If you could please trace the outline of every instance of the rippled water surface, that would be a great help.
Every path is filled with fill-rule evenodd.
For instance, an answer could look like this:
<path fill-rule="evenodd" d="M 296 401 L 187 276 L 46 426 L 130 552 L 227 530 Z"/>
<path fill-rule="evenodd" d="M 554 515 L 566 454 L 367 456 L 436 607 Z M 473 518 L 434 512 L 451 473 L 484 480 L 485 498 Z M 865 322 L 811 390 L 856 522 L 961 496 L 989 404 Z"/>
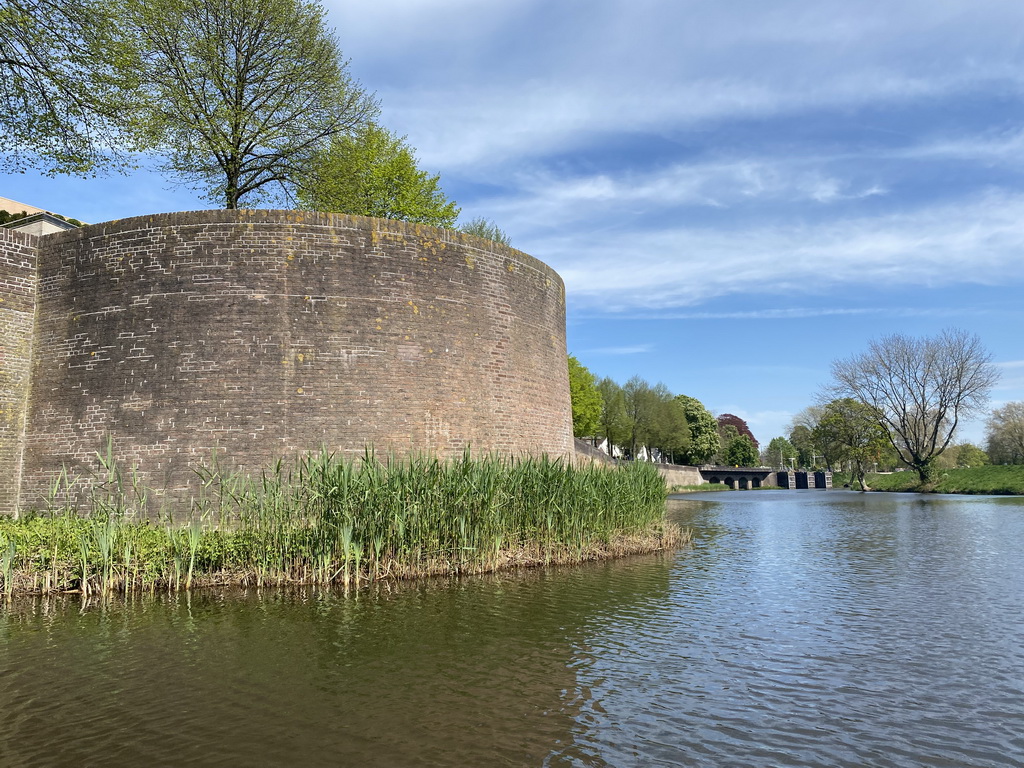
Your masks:
<path fill-rule="evenodd" d="M 197 594 L 86 606 L 76 601 L 22 601 L 0 608 L 0 765 L 81 766 L 236 765 L 469 766 L 1024 766 L 1024 499 L 761 491 L 695 495 L 672 504 L 672 515 L 696 532 L 692 551 L 565 569 L 426 583 L 349 595 L 312 591 Z"/>

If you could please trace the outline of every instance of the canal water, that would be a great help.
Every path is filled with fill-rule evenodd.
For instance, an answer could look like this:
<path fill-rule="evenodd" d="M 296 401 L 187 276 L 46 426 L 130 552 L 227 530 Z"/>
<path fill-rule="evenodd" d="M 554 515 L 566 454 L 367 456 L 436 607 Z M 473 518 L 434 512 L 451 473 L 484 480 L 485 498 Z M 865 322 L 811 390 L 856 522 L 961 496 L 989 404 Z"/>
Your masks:
<path fill-rule="evenodd" d="M 930 497 L 833 491 L 751 491 L 693 495 L 670 503 L 670 515 L 695 531 L 690 551 L 568 568 L 378 588 L 354 594 L 308 590 L 192 594 L 85 605 L 75 599 L 18 601 L 0 608 L 0 766 L 1024 766 L 1024 498 Z"/>

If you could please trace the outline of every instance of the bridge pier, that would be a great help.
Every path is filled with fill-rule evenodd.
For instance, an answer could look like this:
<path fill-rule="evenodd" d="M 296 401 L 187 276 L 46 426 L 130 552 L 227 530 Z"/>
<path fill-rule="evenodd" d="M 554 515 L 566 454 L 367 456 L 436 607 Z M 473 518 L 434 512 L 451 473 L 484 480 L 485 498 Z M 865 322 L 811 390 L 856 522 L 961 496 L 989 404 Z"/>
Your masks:
<path fill-rule="evenodd" d="M 831 488 L 831 472 L 803 472 L 777 471 L 764 467 L 709 467 L 699 467 L 701 477 L 710 484 L 724 484 L 733 489 L 747 490 L 769 486 L 777 486 L 784 489 Z"/>

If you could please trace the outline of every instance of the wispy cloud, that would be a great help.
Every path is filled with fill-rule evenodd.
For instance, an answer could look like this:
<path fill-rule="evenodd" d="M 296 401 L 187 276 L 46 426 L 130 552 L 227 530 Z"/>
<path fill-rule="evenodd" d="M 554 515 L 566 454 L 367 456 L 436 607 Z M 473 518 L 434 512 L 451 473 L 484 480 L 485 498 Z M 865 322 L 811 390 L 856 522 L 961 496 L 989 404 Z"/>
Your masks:
<path fill-rule="evenodd" d="M 585 354 L 589 356 L 599 356 L 604 355 L 608 356 L 631 355 L 641 354 L 649 352 L 654 349 L 654 344 L 642 344 L 626 346 L 606 347 L 592 348 L 578 351 L 581 354 Z"/>
<path fill-rule="evenodd" d="M 811 202 L 826 204 L 886 194 L 886 190 L 877 183 L 864 184 L 832 174 L 823 168 L 825 162 L 816 158 L 750 158 L 715 161 L 677 163 L 647 171 L 627 170 L 617 174 L 609 172 L 589 175 L 563 176 L 547 168 L 515 174 L 515 191 L 509 197 L 489 200 L 489 204 L 509 225 L 525 228 L 542 213 L 545 220 L 563 223 L 598 216 L 613 208 L 620 217 L 635 209 L 646 213 L 689 206 L 721 208 L 774 201 L 789 203 Z"/>
<path fill-rule="evenodd" d="M 924 207 L 917 211 L 872 218 L 854 217 L 811 224 L 788 224 L 739 227 L 733 230 L 672 226 L 646 231 L 576 233 L 572 238 L 540 238 L 529 246 L 532 252 L 553 265 L 563 275 L 570 293 L 581 309 L 603 308 L 618 311 L 685 307 L 711 298 L 769 287 L 773 292 L 793 296 L 825 292 L 838 286 L 863 287 L 941 286 L 962 283 L 989 285 L 1018 281 L 1020 255 L 1024 250 L 1024 195 L 990 194 L 966 202 Z"/>
<path fill-rule="evenodd" d="M 997 90 L 1013 97 L 1022 80 L 1014 31 L 1024 24 L 1024 7 L 1012 2 L 938 4 L 920 0 L 885 5 L 865 0 L 811 4 L 801 1 L 684 4 L 660 0 L 592 0 L 583 6 L 528 0 L 493 0 L 485 4 L 462 0 L 385 0 L 358 6 L 334 0 L 327 3 L 344 48 L 370 86 L 379 90 L 388 123 L 409 136 L 427 166 L 441 171 L 519 163 L 611 134 L 659 133 L 731 120 L 918 102 L 948 94 Z"/>

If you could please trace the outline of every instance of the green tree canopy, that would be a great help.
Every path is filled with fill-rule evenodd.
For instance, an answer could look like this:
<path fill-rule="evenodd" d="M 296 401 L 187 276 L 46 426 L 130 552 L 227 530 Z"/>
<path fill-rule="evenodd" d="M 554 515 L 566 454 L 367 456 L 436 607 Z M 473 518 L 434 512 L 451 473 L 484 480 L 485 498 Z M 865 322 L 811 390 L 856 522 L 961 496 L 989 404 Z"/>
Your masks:
<path fill-rule="evenodd" d="M 759 462 L 758 451 L 752 439 L 746 433 L 732 438 L 725 448 L 723 459 L 724 465 L 748 467 L 757 466 Z"/>
<path fill-rule="evenodd" d="M 889 435 L 881 425 L 876 411 L 873 407 L 850 398 L 840 398 L 827 404 L 818 425 L 812 434 L 817 445 L 829 446 L 837 461 L 850 461 L 854 478 L 863 490 L 867 490 L 865 479 L 868 466 L 880 461 L 889 443 Z"/>
<path fill-rule="evenodd" d="M 511 246 L 510 237 L 493 222 L 483 217 L 476 217 L 466 224 L 460 227 L 460 231 L 472 235 L 488 239 L 503 245 Z"/>
<path fill-rule="evenodd" d="M 638 454 L 639 448 L 648 444 L 652 436 L 657 416 L 657 398 L 648 382 L 638 376 L 632 376 L 623 387 L 623 394 L 629 434 L 628 442 L 630 457 L 635 459 Z"/>
<path fill-rule="evenodd" d="M 651 388 L 655 401 L 653 405 L 655 413 L 650 439 L 650 445 L 659 451 L 668 463 L 675 463 L 677 459 L 682 460 L 688 453 L 691 440 L 689 426 L 684 409 L 664 384 L 660 383 Z"/>
<path fill-rule="evenodd" d="M 243 199 L 293 197 L 306 170 L 333 137 L 353 132 L 377 115 L 377 103 L 351 77 L 333 34 L 325 27 L 323 6 L 311 0 L 126 0 L 131 30 L 144 52 L 139 69 L 148 92 L 147 127 L 151 140 L 168 157 L 163 168 L 214 200 L 235 209 Z"/>
<path fill-rule="evenodd" d="M 414 222 L 444 227 L 453 227 L 460 211 L 454 201 L 449 201 L 440 188 L 438 175 L 431 175 L 417 167 L 413 149 L 406 144 L 404 137 L 399 137 L 374 123 L 368 123 L 352 133 L 333 136 L 329 145 L 315 155 L 300 186 L 298 196 L 303 208 Z"/>
<path fill-rule="evenodd" d="M 937 465 L 943 469 L 980 467 L 991 463 L 988 454 L 980 448 L 968 442 L 963 442 L 952 446 L 937 459 Z"/>
<path fill-rule="evenodd" d="M 690 436 L 689 446 L 680 458 L 684 463 L 695 465 L 705 464 L 711 461 L 720 450 L 720 444 L 716 420 L 700 401 L 695 398 L 684 395 L 678 395 L 675 399 L 681 406 L 689 428 Z"/>
<path fill-rule="evenodd" d="M 990 459 L 986 452 L 980 448 L 970 443 L 965 442 L 956 446 L 956 466 L 969 468 L 974 467 L 978 467 L 990 464 Z"/>
<path fill-rule="evenodd" d="M 798 424 L 793 427 L 790 433 L 789 441 L 797 453 L 789 455 L 796 456 L 798 466 L 811 467 L 816 465 L 818 456 L 820 452 L 814 444 L 812 434 L 812 429 L 803 424 Z"/>
<path fill-rule="evenodd" d="M 763 465 L 784 468 L 790 466 L 790 459 L 799 460 L 799 453 L 795 446 L 786 438 L 782 436 L 774 437 L 768 444 L 767 447 L 761 454 Z M 808 464 L 800 463 L 799 466 L 808 466 Z"/>
<path fill-rule="evenodd" d="M 748 436 L 755 447 L 758 447 L 759 443 L 749 428 L 745 420 L 731 413 L 724 413 L 717 417 L 717 421 L 719 425 L 720 432 L 725 426 L 730 425 L 736 429 L 738 434 Z"/>
<path fill-rule="evenodd" d="M 996 464 L 1024 464 L 1024 401 L 1013 401 L 993 410 L 986 423 L 986 448 L 991 461 Z"/>
<path fill-rule="evenodd" d="M 601 422 L 602 396 L 597 386 L 596 377 L 573 356 L 568 356 L 568 370 L 574 437 L 592 437 L 597 434 Z"/>
<path fill-rule="evenodd" d="M 625 398 L 622 388 L 612 378 L 604 377 L 596 384 L 602 399 L 602 405 L 598 436 L 608 440 L 610 452 L 612 446 L 623 446 L 628 442 L 630 435 L 630 428 L 625 405 Z"/>
<path fill-rule="evenodd" d="M 124 33 L 124 8 L 116 3 L 106 3 L 95 0 L 4 0 L 0 5 L 0 136 L 0 171 L 17 172 L 32 167 L 51 174 L 61 173 L 86 175 L 111 167 L 127 168 L 123 153 L 144 147 L 137 121 L 142 98 L 134 39 Z"/>

